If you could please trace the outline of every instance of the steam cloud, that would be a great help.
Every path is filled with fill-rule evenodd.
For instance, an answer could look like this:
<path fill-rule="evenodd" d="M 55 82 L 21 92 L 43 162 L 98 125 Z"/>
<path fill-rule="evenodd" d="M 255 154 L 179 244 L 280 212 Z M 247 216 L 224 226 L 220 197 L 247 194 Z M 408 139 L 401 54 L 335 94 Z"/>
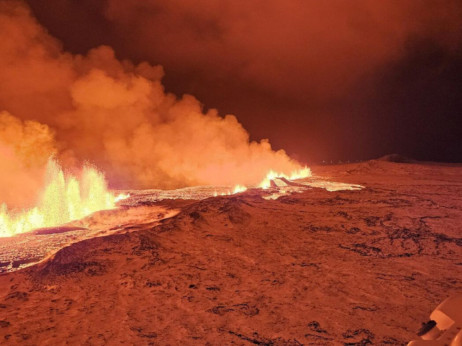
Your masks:
<path fill-rule="evenodd" d="M 64 52 L 59 42 L 48 34 L 35 19 L 26 5 L 17 1 L 2 1 L 0 8 L 0 111 L 0 146 L 1 173 L 0 178 L 0 200 L 14 206 L 22 205 L 38 192 L 47 157 L 55 153 L 63 165 L 71 169 L 88 160 L 104 170 L 112 186 L 136 188 L 172 188 L 196 184 L 256 184 L 270 168 L 287 173 L 300 167 L 298 163 L 288 157 L 284 151 L 273 151 L 268 141 L 249 142 L 249 135 L 233 115 L 219 116 L 216 110 L 204 111 L 199 101 L 189 94 L 179 98 L 165 92 L 161 80 L 163 72 L 162 66 L 152 66 L 147 63 L 134 64 L 129 61 L 119 61 L 110 47 L 101 46 L 92 50 L 84 56 Z"/>
<path fill-rule="evenodd" d="M 224 111 L 236 114 L 254 138 L 270 137 L 273 144 L 308 161 L 330 159 L 338 160 L 371 158 L 395 151 L 424 160 L 441 158 L 462 160 L 458 120 L 461 95 L 460 80 L 462 60 L 462 2 L 458 0 L 415 0 L 407 1 L 335 0 L 331 1 L 303 0 L 282 1 L 278 0 L 111 0 L 89 1 L 54 0 L 28 0 L 41 22 L 76 52 L 83 52 L 101 43 L 109 42 L 118 55 L 138 61 L 145 60 L 162 64 L 167 72 L 163 82 L 170 91 L 191 93 L 208 105 L 213 105 Z M 448 121 L 433 121 L 443 116 Z"/>
<path fill-rule="evenodd" d="M 25 206 L 24 202 L 32 203 L 35 198 L 38 191 L 43 183 L 43 176 L 45 172 L 45 166 L 49 157 L 56 152 L 54 140 L 52 131 L 47 126 L 34 121 L 22 121 L 6 112 L 0 112 L 0 161 L 1 165 L 0 174 L 0 202 L 5 202 L 9 205 L 16 206 Z"/>

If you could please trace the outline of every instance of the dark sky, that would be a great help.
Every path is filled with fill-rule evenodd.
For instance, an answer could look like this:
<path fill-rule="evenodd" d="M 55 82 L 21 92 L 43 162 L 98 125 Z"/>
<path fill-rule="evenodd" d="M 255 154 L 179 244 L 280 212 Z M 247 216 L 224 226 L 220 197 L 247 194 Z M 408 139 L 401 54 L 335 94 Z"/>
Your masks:
<path fill-rule="evenodd" d="M 422 0 L 404 1 L 288 1 L 190 0 L 186 1 L 142 0 L 29 0 L 29 4 L 40 23 L 62 42 L 65 49 L 74 53 L 85 53 L 91 48 L 104 44 L 112 47 L 119 58 L 161 64 L 165 68 L 164 86 L 176 95 L 193 94 L 208 108 L 217 108 L 221 114 L 234 113 L 254 139 L 269 138 L 275 148 L 283 148 L 295 158 L 305 161 L 370 159 L 389 153 L 398 153 L 422 160 L 462 162 L 462 2 Z"/>

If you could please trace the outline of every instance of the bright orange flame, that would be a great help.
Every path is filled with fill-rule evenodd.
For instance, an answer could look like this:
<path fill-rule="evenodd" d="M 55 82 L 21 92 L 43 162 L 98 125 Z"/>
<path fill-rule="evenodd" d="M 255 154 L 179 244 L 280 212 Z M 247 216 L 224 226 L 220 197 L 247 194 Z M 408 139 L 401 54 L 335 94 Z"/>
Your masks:
<path fill-rule="evenodd" d="M 311 172 L 310 168 L 309 168 L 305 166 L 305 167 L 299 170 L 294 171 L 293 170 L 289 176 L 283 173 L 278 173 L 272 170 L 269 171 L 266 176 L 259 185 L 260 188 L 266 189 L 270 187 L 271 185 L 271 180 L 280 177 L 290 180 L 300 179 L 304 178 L 309 177 L 311 176 Z"/>
<path fill-rule="evenodd" d="M 247 189 L 247 187 L 238 184 L 238 185 L 235 186 L 233 190 L 232 194 L 234 194 L 246 191 Z"/>
<path fill-rule="evenodd" d="M 265 177 L 258 186 L 259 187 L 265 189 L 269 188 L 271 185 L 271 180 L 278 178 L 284 178 L 289 180 L 293 180 L 305 178 L 311 176 L 311 170 L 306 166 L 300 169 L 292 171 L 289 176 L 283 173 L 279 173 L 273 170 L 270 170 Z M 233 191 L 219 193 L 215 190 L 213 194 L 214 197 L 219 196 L 223 196 L 230 195 L 246 191 L 247 187 L 239 184 L 234 187 Z"/>
<path fill-rule="evenodd" d="M 117 201 L 130 197 L 129 194 L 114 195 L 108 191 L 107 184 L 103 173 L 91 166 L 85 166 L 80 179 L 70 175 L 66 176 L 62 169 L 56 161 L 50 159 L 47 166 L 46 185 L 38 205 L 30 209 L 17 212 L 9 211 L 6 204 L 0 205 L 0 237 L 5 237 L 29 231 L 37 228 L 58 226 L 73 220 L 80 219 L 96 211 L 114 208 Z M 259 186 L 264 189 L 269 188 L 271 180 L 281 177 L 291 180 L 305 178 L 311 176 L 310 168 L 306 167 L 295 171 L 288 175 L 270 170 Z M 246 191 L 247 187 L 240 185 L 236 185 L 233 190 L 219 195 L 229 195 Z M 215 191 L 214 196 L 218 195 Z"/>
<path fill-rule="evenodd" d="M 70 175 L 66 176 L 57 162 L 50 158 L 48 163 L 46 177 L 46 185 L 38 205 L 30 209 L 14 213 L 8 210 L 6 204 L 1 205 L 0 210 L 0 237 L 11 236 L 38 228 L 56 226 L 73 220 L 82 218 L 96 211 L 106 209 L 114 208 L 116 201 L 129 197 L 125 195 L 116 197 L 112 193 L 108 192 L 107 185 L 104 175 L 95 168 L 88 165 L 84 167 L 80 180 Z"/>
<path fill-rule="evenodd" d="M 271 180 L 278 178 L 284 178 L 289 180 L 293 180 L 305 178 L 311 176 L 311 170 L 306 166 L 300 169 L 292 171 L 289 176 L 283 173 L 279 173 L 273 170 L 270 170 L 265 177 L 258 186 L 259 187 L 265 189 L 269 188 L 271 185 Z M 219 193 L 215 190 L 213 194 L 214 197 L 219 196 L 223 196 L 230 195 L 246 191 L 247 187 L 239 184 L 234 187 L 233 191 Z"/>
<path fill-rule="evenodd" d="M 216 197 L 220 195 L 221 196 L 227 196 L 243 192 L 247 190 L 247 187 L 243 186 L 244 185 L 237 184 L 233 189 L 233 191 L 230 191 L 218 193 L 217 191 L 214 191 L 213 196 Z"/>

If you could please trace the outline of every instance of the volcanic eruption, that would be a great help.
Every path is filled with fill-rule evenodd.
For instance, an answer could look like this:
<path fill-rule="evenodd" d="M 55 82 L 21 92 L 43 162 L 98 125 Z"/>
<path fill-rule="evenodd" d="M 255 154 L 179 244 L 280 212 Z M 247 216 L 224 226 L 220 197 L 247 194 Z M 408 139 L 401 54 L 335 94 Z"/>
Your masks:
<path fill-rule="evenodd" d="M 31 225 L 50 226 L 81 217 L 97 210 L 114 207 L 114 198 L 106 189 L 106 182 L 96 170 L 84 168 L 85 191 L 80 191 L 72 174 L 67 177 L 49 158 L 53 155 L 65 171 L 79 171 L 86 161 L 103 171 L 111 188 L 174 188 L 199 185 L 215 185 L 238 186 L 233 192 L 243 191 L 243 186 L 258 185 L 271 169 L 288 176 L 296 171 L 304 172 L 299 177 L 309 175 L 309 170 L 291 158 L 282 150 L 273 151 L 268 140 L 249 141 L 249 135 L 233 115 L 220 116 L 214 108 L 204 112 L 201 103 L 189 94 L 179 98 L 164 91 L 161 81 L 163 74 L 162 67 L 143 62 L 138 64 L 117 60 L 111 47 L 103 46 L 93 49 L 86 55 L 73 55 L 62 50 L 60 43 L 46 32 L 31 15 L 29 9 L 20 2 L 7 1 L 0 4 L 0 29 L 2 33 L 0 65 L 2 80 L 0 87 L 0 103 L 4 111 L 0 115 L 0 153 L 4 165 L 0 187 L 3 235 L 12 234 L 31 229 Z M 53 222 L 44 215 L 44 208 L 57 215 Z M 50 191 L 54 191 L 56 206 L 50 207 Z M 91 171 L 97 181 L 87 181 Z M 32 208 L 27 211 L 16 211 L 27 207 Z M 16 210 L 8 215 L 7 208 Z"/>
<path fill-rule="evenodd" d="M 397 2 L 339 1 L 131 0 L 68 1 L 59 0 L 0 0 L 0 345 L 246 345 L 402 345 L 420 335 L 446 343 L 462 329 L 459 312 L 460 295 L 434 309 L 440 302 L 462 290 L 462 169 L 460 164 L 426 162 L 422 159 L 458 161 L 460 121 L 451 118 L 461 111 L 462 6 L 457 0 Z"/>

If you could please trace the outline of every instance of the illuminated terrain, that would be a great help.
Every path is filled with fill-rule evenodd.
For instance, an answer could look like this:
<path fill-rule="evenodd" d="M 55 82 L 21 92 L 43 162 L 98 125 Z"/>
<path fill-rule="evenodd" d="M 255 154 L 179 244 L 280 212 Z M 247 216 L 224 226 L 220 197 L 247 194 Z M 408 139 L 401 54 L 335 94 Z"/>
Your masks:
<path fill-rule="evenodd" d="M 239 194 L 213 197 L 214 187 L 193 188 L 174 191 L 131 191 L 131 197 L 119 203 L 120 209 L 99 212 L 73 224 L 81 230 L 56 229 L 37 234 L 0 239 L 24 247 L 37 241 L 50 244 L 69 234 L 66 241 L 72 243 L 38 264 L 0 276 L 1 339 L 13 344 L 58 344 L 65 341 L 74 344 L 264 344 L 268 345 L 333 344 L 402 344 L 415 338 L 415 333 L 434 307 L 447 297 L 462 289 L 462 240 L 460 233 L 462 214 L 462 167 L 372 161 L 359 164 L 313 167 L 313 176 L 294 182 L 300 190 L 265 199 L 279 192 L 281 188 L 251 189 Z M 313 185 L 332 186 L 328 190 Z"/>
<path fill-rule="evenodd" d="M 95 198 L 96 202 L 91 205 L 94 209 L 87 209 L 80 215 L 69 215 L 67 207 L 72 207 L 76 204 L 68 203 L 80 198 L 71 199 L 67 198 L 70 184 L 67 184 L 62 171 L 54 162 L 50 162 L 51 184 L 47 185 L 45 196 L 49 196 L 48 192 L 52 190 L 59 198 L 51 198 L 46 208 L 35 208 L 27 212 L 21 213 L 11 220 L 17 220 L 13 228 L 16 232 L 4 233 L 5 238 L 0 238 L 0 272 L 12 271 L 23 268 L 38 262 L 63 247 L 72 243 L 97 236 L 112 234 L 129 227 L 130 223 L 137 224 L 145 220 L 154 224 L 163 219 L 176 215 L 179 210 L 161 207 L 148 209 L 148 207 L 165 200 L 180 201 L 197 201 L 213 197 L 233 195 L 247 191 L 246 187 L 237 185 L 233 188 L 224 186 L 201 186 L 170 190 L 151 189 L 147 190 L 128 190 L 111 193 L 107 191 L 103 175 L 93 168 L 89 170 L 91 179 L 85 179 L 94 184 L 92 196 L 97 192 L 101 192 L 105 203 L 98 203 L 102 198 Z M 289 176 L 271 171 L 258 186 L 250 190 L 266 199 L 276 199 L 280 197 L 302 192 L 312 187 L 323 188 L 329 191 L 361 189 L 360 185 L 331 182 L 319 177 L 309 177 L 311 173 L 309 169 L 305 168 L 293 173 Z M 35 224 L 28 223 L 31 214 L 38 213 L 37 210 L 43 210 L 42 215 L 61 215 L 61 219 L 53 219 L 46 224 L 41 217 Z M 289 185 L 277 187 L 274 182 L 285 176 L 291 181 L 285 180 Z M 84 199 L 82 203 L 78 204 L 82 209 L 90 203 Z M 73 176 L 67 178 L 69 182 L 79 184 Z M 65 209 L 63 213 L 55 213 L 58 207 Z M 8 227 L 9 223 L 4 223 L 4 227 Z M 88 176 L 88 169 L 83 173 Z M 3 218 L 7 221 L 7 213 Z"/>

